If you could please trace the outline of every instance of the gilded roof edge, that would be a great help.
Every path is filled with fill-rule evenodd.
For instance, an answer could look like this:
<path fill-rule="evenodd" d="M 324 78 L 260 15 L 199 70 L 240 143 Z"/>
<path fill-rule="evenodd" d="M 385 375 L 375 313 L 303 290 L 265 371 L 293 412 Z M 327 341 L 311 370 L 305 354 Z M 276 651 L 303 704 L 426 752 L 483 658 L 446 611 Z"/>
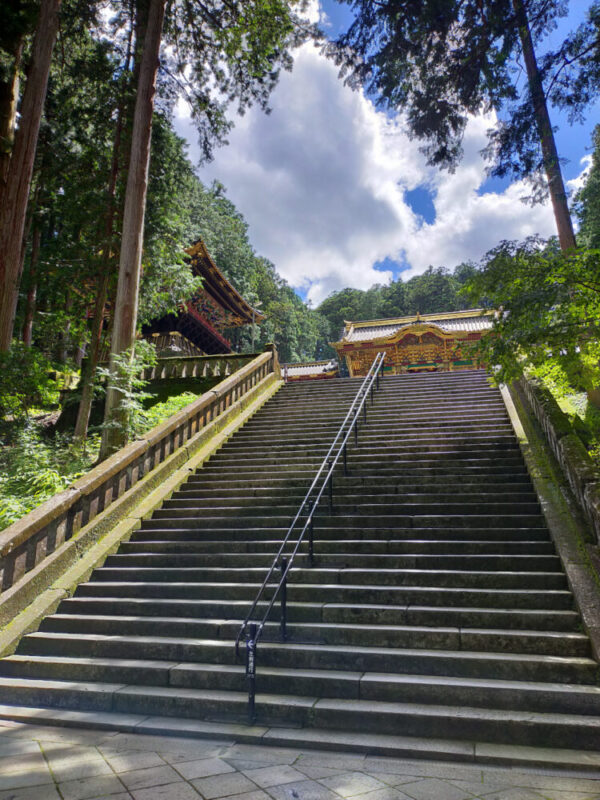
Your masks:
<path fill-rule="evenodd" d="M 252 307 L 243 297 L 224 275 L 214 261 L 207 249 L 201 237 L 184 251 L 192 260 L 192 266 L 194 257 L 201 257 L 204 268 L 202 277 L 209 284 L 202 287 L 220 294 L 225 293 L 230 295 L 231 305 L 238 308 L 230 308 L 241 316 L 246 316 L 248 324 L 253 321 L 258 324 L 265 319 L 265 315 Z"/>

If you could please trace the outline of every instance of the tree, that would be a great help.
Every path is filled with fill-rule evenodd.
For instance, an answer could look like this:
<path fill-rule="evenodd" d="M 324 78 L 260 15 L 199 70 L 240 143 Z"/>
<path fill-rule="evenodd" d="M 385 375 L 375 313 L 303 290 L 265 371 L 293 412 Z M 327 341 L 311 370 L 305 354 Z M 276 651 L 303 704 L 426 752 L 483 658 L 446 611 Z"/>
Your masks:
<path fill-rule="evenodd" d="M 117 292 L 115 304 L 109 369 L 116 370 L 116 357 L 128 349 L 133 354 L 137 324 L 137 316 L 139 297 L 139 286 L 150 153 L 151 134 L 162 31 L 166 4 L 166 0 L 150 0 L 147 19 L 143 50 L 138 77 L 127 185 L 125 197 Z M 121 399 L 122 391 L 110 385 L 106 395 L 105 412 L 105 426 L 103 431 L 100 458 L 106 457 L 124 443 L 125 419 Z"/>
<path fill-rule="evenodd" d="M 581 244 L 589 248 L 600 248 L 600 125 L 596 125 L 593 136 L 594 148 L 591 166 L 584 186 L 578 193 L 576 197 L 576 212 L 580 222 L 579 236 Z"/>
<path fill-rule="evenodd" d="M 485 256 L 481 268 L 466 287 L 465 291 L 475 303 L 498 309 L 490 335 L 483 337 L 477 346 L 481 358 L 492 368 L 497 381 L 510 382 L 521 375 L 531 365 L 540 366 L 552 359 L 569 378 L 574 387 L 587 390 L 590 401 L 598 403 L 597 387 L 600 382 L 600 250 L 581 250 L 562 253 L 555 241 L 545 243 L 534 237 L 522 243 L 504 242 Z"/>
<path fill-rule="evenodd" d="M 212 141 L 222 142 L 229 125 L 224 116 L 229 102 L 236 100 L 239 113 L 255 101 L 265 107 L 271 90 L 277 81 L 280 65 L 291 67 L 289 48 L 306 38 L 310 31 L 293 12 L 294 7 L 305 8 L 306 0 L 233 0 L 227 3 L 216 2 L 199 4 L 191 0 L 171 5 L 165 33 L 174 54 L 166 83 L 174 93 L 190 73 L 188 97 L 201 134 L 201 142 L 206 156 L 210 156 Z M 139 28 L 136 34 L 136 50 L 139 55 L 136 105 L 134 115 L 130 163 L 125 199 L 118 283 L 111 344 L 111 362 L 125 350 L 133 351 L 136 330 L 145 205 L 152 123 L 152 114 L 166 0 L 149 0 L 148 8 L 139 0 Z M 105 422 L 100 455 L 102 459 L 123 444 L 122 426 L 112 424 L 120 406 L 117 389 L 106 393 Z"/>
<path fill-rule="evenodd" d="M 423 149 L 430 164 L 453 168 L 460 159 L 462 138 L 469 116 L 492 111 L 499 113 L 499 124 L 490 133 L 490 142 L 485 154 L 493 161 L 492 175 L 502 176 L 510 174 L 535 182 L 534 199 L 541 199 L 544 193 L 537 176 L 545 172 L 545 188 L 550 193 L 562 250 L 576 246 L 548 109 L 548 100 L 567 109 L 577 117 L 598 91 L 600 3 L 592 2 L 587 21 L 555 50 L 547 51 L 540 61 L 534 49 L 555 26 L 557 18 L 567 13 L 565 0 L 464 0 L 452 3 L 427 0 L 343 0 L 353 7 L 356 17 L 348 31 L 335 44 L 333 53 L 352 83 L 363 83 L 384 103 L 405 113 L 410 132 L 425 142 Z M 518 61 L 522 57 L 526 66 L 527 86 L 520 89 Z"/>
<path fill-rule="evenodd" d="M 6 181 L 0 196 L 0 284 L 3 290 L 0 296 L 0 352 L 6 352 L 11 345 L 22 265 L 22 249 L 28 201 L 39 129 L 46 92 L 52 52 L 58 29 L 61 0 L 42 0 L 21 107 L 19 128 L 16 133 L 8 167 Z"/>
<path fill-rule="evenodd" d="M 430 266 L 424 273 L 409 280 L 406 284 L 406 303 L 409 313 L 431 313 L 457 310 L 458 304 L 454 282 L 448 269 L 442 267 L 434 268 Z"/>

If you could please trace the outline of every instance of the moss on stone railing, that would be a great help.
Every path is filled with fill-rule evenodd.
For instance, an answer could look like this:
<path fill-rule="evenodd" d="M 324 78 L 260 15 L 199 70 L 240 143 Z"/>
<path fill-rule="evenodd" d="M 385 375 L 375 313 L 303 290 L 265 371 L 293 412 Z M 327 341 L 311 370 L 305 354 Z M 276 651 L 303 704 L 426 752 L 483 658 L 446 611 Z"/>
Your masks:
<path fill-rule="evenodd" d="M 598 543 L 600 544 L 600 472 L 593 463 L 584 445 L 575 432 L 566 414 L 561 410 L 551 392 L 534 379 L 521 378 L 516 384 L 517 388 L 526 399 L 533 413 L 544 432 L 551 449 L 560 465 L 579 505 L 593 529 Z"/>
<path fill-rule="evenodd" d="M 54 496 L 0 533 L 0 562 L 1 592 L 5 592 L 32 570 L 36 568 L 98 517 L 102 515 L 102 528 L 107 531 L 141 496 L 132 490 L 143 480 L 149 492 L 165 475 L 160 465 L 186 460 L 194 447 L 202 445 L 209 426 L 216 430 L 214 423 L 228 416 L 228 411 L 270 375 L 280 376 L 276 350 L 271 346 L 267 351 L 257 356 L 189 405 L 136 440 L 124 447 L 80 478 L 66 490 Z M 55 557 L 56 570 L 63 568 Z M 94 536 L 102 535 L 102 530 L 96 530 Z M 232 358 L 229 363 L 233 364 L 237 361 Z"/>

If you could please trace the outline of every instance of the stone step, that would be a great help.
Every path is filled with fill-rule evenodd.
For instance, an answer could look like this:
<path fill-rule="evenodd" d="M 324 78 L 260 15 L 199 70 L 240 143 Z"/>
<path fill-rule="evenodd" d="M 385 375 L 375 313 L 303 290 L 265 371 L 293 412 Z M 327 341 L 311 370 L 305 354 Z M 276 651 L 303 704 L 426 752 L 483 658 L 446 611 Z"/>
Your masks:
<path fill-rule="evenodd" d="M 329 623 L 385 624 L 389 625 L 412 624 L 430 626 L 484 627 L 516 630 L 577 631 L 580 619 L 574 610 L 512 609 L 467 607 L 447 608 L 420 606 L 367 605 L 335 603 L 300 603 L 289 601 L 287 605 L 288 619 L 293 622 L 319 621 Z M 202 619 L 226 616 L 230 620 L 243 620 L 248 609 L 247 601 L 229 600 L 225 607 L 221 600 L 197 600 L 122 598 L 114 597 L 96 598 L 77 595 L 62 602 L 58 610 L 65 613 L 117 616 L 185 617 Z M 259 609 L 266 612 L 267 602 L 260 602 Z"/>
<path fill-rule="evenodd" d="M 436 498 L 444 497 L 476 504 L 479 497 L 484 502 L 503 502 L 511 498 L 518 502 L 537 502 L 537 496 L 529 484 L 501 484 L 497 486 L 477 487 L 479 494 L 473 491 L 472 485 L 457 484 L 454 486 L 445 484 L 443 493 L 434 492 L 433 487 L 413 485 L 404 487 L 392 486 L 369 487 L 362 492 L 357 492 L 355 487 L 350 487 L 336 481 L 336 495 L 352 498 L 356 498 L 368 503 L 381 502 L 385 503 L 403 501 L 413 502 L 420 500 L 430 502 Z M 271 487 L 257 487 L 217 489 L 201 489 L 196 486 L 182 488 L 172 495 L 173 500 L 212 502 L 219 506 L 229 501 L 236 505 L 247 505 L 259 502 L 275 503 L 285 498 L 299 506 L 307 493 L 308 486 L 296 487 L 283 486 Z"/>
<path fill-rule="evenodd" d="M 410 554 L 394 555 L 386 553 L 374 554 L 344 552 L 327 554 L 319 551 L 317 567 L 322 568 L 334 568 L 356 567 L 378 569 L 449 569 L 502 570 L 558 572 L 562 569 L 560 559 L 555 555 L 500 555 Z M 153 553 L 121 553 L 107 557 L 104 566 L 117 568 L 172 567 L 208 567 L 243 568 L 270 567 L 276 550 L 262 554 L 253 552 L 209 554 L 205 553 L 190 553 L 168 554 L 163 552 Z M 307 555 L 296 556 L 294 565 L 303 569 L 309 568 Z"/>
<path fill-rule="evenodd" d="M 447 413 L 443 410 L 425 417 L 421 414 L 400 409 L 381 414 L 372 407 L 368 407 L 366 424 L 364 420 L 364 411 L 359 415 L 357 426 L 359 434 L 378 442 L 387 431 L 396 438 L 404 434 L 418 437 L 424 433 L 453 434 L 504 431 L 511 431 L 511 424 L 507 415 L 495 408 L 489 409 L 483 408 L 475 412 L 459 414 Z M 305 439 L 320 438 L 334 438 L 343 421 L 343 412 L 323 418 L 317 415 L 311 417 L 307 415 L 295 416 L 291 410 L 277 422 L 277 441 L 297 435 Z M 236 433 L 235 441 L 239 443 L 254 439 L 260 440 L 268 424 L 268 417 L 263 420 L 253 418 L 240 432 L 240 437 Z M 348 418 L 345 426 L 350 426 L 354 421 Z M 384 430 L 381 421 L 389 423 Z"/>
<path fill-rule="evenodd" d="M 521 460 L 520 452 L 516 444 L 507 447 L 497 446 L 481 448 L 474 445 L 425 446 L 421 448 L 408 446 L 394 450 L 388 449 L 363 453 L 350 449 L 347 454 L 348 468 L 362 468 L 363 464 L 393 465 L 397 469 L 405 464 L 424 465 L 433 461 L 453 462 L 459 470 L 463 463 L 480 465 L 497 462 L 506 465 L 519 464 Z M 228 465 L 238 470 L 242 464 L 244 469 L 281 467 L 291 465 L 313 466 L 316 472 L 323 461 L 326 450 L 323 454 L 286 452 L 279 457 L 268 452 L 252 454 L 248 454 L 240 458 L 229 453 L 219 451 L 209 460 L 212 467 L 224 467 Z M 341 471 L 341 461 L 338 469 Z"/>
<path fill-rule="evenodd" d="M 317 595 L 322 603 L 364 604 L 423 605 L 435 607 L 494 607 L 516 609 L 570 610 L 574 607 L 571 593 L 565 589 L 553 589 L 509 588 L 503 589 L 468 587 L 413 586 L 407 585 L 401 586 L 376 584 L 360 585 L 295 584 L 289 602 L 313 602 Z M 105 580 L 80 584 L 77 590 L 77 596 L 98 598 L 120 596 L 128 598 L 195 599 L 209 599 L 228 603 L 234 599 L 251 603 L 260 587 L 260 583 L 213 582 L 183 582 L 111 581 Z M 266 600 L 272 595 L 267 591 Z"/>
<path fill-rule="evenodd" d="M 379 422 L 383 419 L 373 411 L 369 412 L 366 425 L 362 416 L 358 422 L 358 431 L 376 437 L 381 434 L 382 429 L 391 431 L 416 429 L 420 430 L 437 429 L 451 429 L 455 425 L 476 430 L 480 428 L 492 426 L 505 426 L 510 423 L 505 409 L 499 406 L 491 408 L 482 408 L 476 411 L 463 408 L 460 412 L 455 414 L 446 409 L 428 413 L 403 410 L 385 418 L 388 423 L 384 428 Z M 288 414 L 275 421 L 265 417 L 264 420 L 254 418 L 244 425 L 242 441 L 248 438 L 271 436 L 272 430 L 279 436 L 291 436 L 297 433 L 319 436 L 327 432 L 333 440 L 343 420 L 343 415 L 333 415 L 323 418 L 319 416 L 307 417 Z"/>
<path fill-rule="evenodd" d="M 506 412 L 500 401 L 480 401 L 475 412 L 471 404 L 461 404 L 439 401 L 428 404 L 427 410 L 416 412 L 413 401 L 391 407 L 380 405 L 367 405 L 367 426 L 376 427 L 393 427 L 398 418 L 405 425 L 416 419 L 422 422 L 437 421 L 440 417 L 450 421 L 471 421 L 494 414 L 498 420 L 506 421 Z M 269 410 L 269 416 L 256 416 L 247 430 L 254 432 L 264 430 L 272 434 L 282 432 L 293 427 L 302 427 L 307 430 L 315 429 L 324 424 L 336 424 L 339 428 L 347 414 L 345 407 L 337 410 L 310 408 L 304 410 L 294 407 L 276 412 Z M 364 410 L 359 417 L 359 428 L 364 426 Z M 353 411 L 348 416 L 348 424 L 355 415 Z"/>
<path fill-rule="evenodd" d="M 316 566 L 312 568 L 298 568 L 294 566 L 288 574 L 288 593 L 293 593 L 297 584 L 305 583 L 334 585 L 405 586 L 463 588 L 536 588 L 561 589 L 567 586 L 563 571 L 514 571 L 418 569 L 392 569 L 380 568 L 376 571 L 358 568 L 335 569 Z M 158 577 L 164 583 L 213 582 L 262 582 L 267 572 L 267 567 L 184 567 L 172 568 L 133 567 L 103 567 L 93 571 L 93 579 L 97 581 L 122 582 L 157 582 Z"/>
<path fill-rule="evenodd" d="M 443 494 L 435 492 L 431 486 L 380 487 L 380 492 L 369 490 L 361 493 L 361 500 L 369 504 L 379 502 L 386 503 L 409 502 L 413 503 L 418 501 L 431 502 L 442 497 L 475 505 L 479 496 L 484 503 L 496 502 L 503 503 L 513 499 L 518 503 L 529 502 L 537 502 L 537 496 L 529 484 L 520 485 L 509 484 L 513 489 L 506 489 L 504 484 L 484 488 L 478 486 L 479 494 L 473 492 L 472 487 L 458 484 L 454 486 L 445 485 Z M 298 508 L 307 495 L 308 487 L 263 486 L 234 489 L 200 489 L 196 487 L 183 488 L 173 493 L 171 500 L 207 503 L 211 501 L 218 506 L 228 503 L 238 506 L 259 503 L 275 504 L 284 499 Z M 336 482 L 336 497 L 346 497 L 355 500 L 357 496 L 356 489 Z"/>
<path fill-rule="evenodd" d="M 268 489 L 273 488 L 308 489 L 312 481 L 311 477 L 295 478 L 273 476 L 249 476 L 245 478 L 238 478 L 230 473 L 216 472 L 202 468 L 190 476 L 181 490 L 216 492 L 221 490 L 230 491 L 238 489 Z M 422 490 L 426 487 L 438 487 L 440 483 L 439 475 L 422 473 L 418 480 L 410 474 L 402 475 L 373 475 L 345 476 L 341 473 L 335 477 L 337 486 L 349 491 L 364 491 L 368 494 L 391 491 L 397 493 Z M 531 482 L 523 464 L 514 474 L 499 473 L 494 474 L 483 471 L 459 477 L 451 474 L 444 478 L 443 487 L 452 490 L 459 486 L 464 487 L 465 491 L 479 492 L 483 486 L 490 490 L 517 491 L 525 485 L 531 488 Z"/>
<path fill-rule="evenodd" d="M 507 417 L 499 416 L 496 412 L 487 415 L 479 414 L 474 417 L 451 420 L 439 417 L 426 420 L 419 418 L 407 423 L 403 418 L 397 418 L 393 429 L 383 432 L 368 422 L 365 426 L 361 419 L 358 428 L 360 435 L 366 439 L 376 442 L 386 438 L 386 433 L 395 438 L 405 435 L 418 436 L 422 433 L 451 433 L 508 431 L 514 433 Z M 305 425 L 289 430 L 286 434 L 282 433 L 278 441 L 300 437 L 300 439 L 327 438 L 331 441 L 339 429 L 339 424 L 305 420 Z M 234 441 L 242 443 L 249 440 L 261 439 L 262 432 L 253 431 L 255 421 L 248 423 L 236 433 Z"/>
<path fill-rule="evenodd" d="M 362 520 L 358 517 L 343 513 L 343 502 L 337 502 L 334 496 L 334 513 L 328 514 L 320 509 L 315 521 L 316 529 L 321 531 L 321 522 L 329 528 L 342 528 L 346 530 L 384 528 L 392 529 L 397 528 L 457 528 L 461 526 L 465 529 L 472 528 L 493 528 L 499 525 L 505 528 L 528 528 L 545 527 L 542 514 L 516 515 L 503 514 L 500 520 L 495 512 L 491 515 L 475 514 L 454 516 L 440 514 L 443 508 L 435 509 L 439 513 L 427 515 L 422 513 L 418 516 L 411 515 L 409 507 L 405 507 L 406 515 L 380 515 Z M 187 526 L 191 528 L 234 530 L 246 526 L 234 517 L 200 515 L 193 517 L 186 510 L 176 509 L 165 509 L 156 512 L 148 527 L 175 527 L 183 529 Z M 272 515 L 268 517 L 251 516 L 252 526 L 266 528 L 289 528 L 293 515 L 279 516 Z"/>
<path fill-rule="evenodd" d="M 276 536 L 280 543 L 288 528 L 275 528 L 247 527 L 227 530 L 223 529 L 198 528 L 197 521 L 184 528 L 185 520 L 179 521 L 171 527 L 165 526 L 164 521 L 151 520 L 143 520 L 140 529 L 133 532 L 130 541 L 160 541 L 201 542 L 218 540 L 229 542 L 273 541 Z M 418 528 L 419 539 L 425 542 L 434 541 L 444 541 L 450 544 L 457 540 L 462 541 L 477 542 L 482 539 L 486 541 L 518 542 L 531 541 L 550 543 L 549 534 L 540 518 L 538 527 L 515 528 L 461 528 L 448 526 L 441 528 Z M 413 540 L 418 533 L 412 528 L 395 528 L 375 527 L 347 531 L 342 527 L 326 527 L 326 519 L 315 526 L 315 541 L 322 540 L 336 543 L 347 540 L 371 541 L 377 536 L 380 541 L 402 541 Z"/>
<path fill-rule="evenodd" d="M 445 700 L 443 705 L 416 701 L 392 702 L 371 699 L 323 698 L 312 696 L 258 693 L 256 700 L 257 722 L 271 724 L 285 720 L 301 726 L 316 722 L 322 727 L 341 730 L 382 731 L 390 735 L 404 734 L 426 736 L 448 735 L 477 740 L 495 741 L 525 745 L 574 747 L 595 750 L 600 743 L 600 717 L 593 715 L 471 706 L 455 707 Z M 0 679 L 0 699 L 32 705 L 128 713 L 147 713 L 149 709 L 162 715 L 213 720 L 243 720 L 246 696 L 245 692 L 177 686 L 146 686 L 53 680 L 25 679 L 18 680 Z M 14 692 L 11 698 L 11 684 Z"/>
<path fill-rule="evenodd" d="M 299 695 L 395 702 L 411 702 L 455 706 L 486 707 L 559 713 L 574 713 L 590 716 L 600 716 L 600 688 L 595 686 L 570 685 L 524 681 L 481 680 L 469 678 L 446 678 L 438 676 L 412 675 L 326 670 L 294 670 L 293 679 Z M 242 665 L 182 664 L 149 660 L 91 659 L 45 656 L 12 656 L 0 662 L 1 675 L 35 680 L 93 682 L 103 679 L 114 684 L 177 686 L 194 689 L 215 689 L 238 692 L 245 692 L 245 669 Z M 289 690 L 290 674 L 288 670 L 264 667 L 259 672 L 259 690 L 261 694 L 282 694 Z"/>
<path fill-rule="evenodd" d="M 353 557 L 379 555 L 405 556 L 409 558 L 424 556 L 474 556 L 478 558 L 493 557 L 556 556 L 552 542 L 529 540 L 524 541 L 438 540 L 395 540 L 361 539 L 329 540 L 320 538 L 314 540 L 315 557 L 320 564 L 324 555 L 342 558 L 349 554 Z M 280 538 L 260 540 L 219 539 L 202 541 L 190 541 L 148 540 L 137 534 L 135 539 L 123 543 L 119 549 L 119 554 L 165 554 L 227 556 L 233 554 L 269 554 L 272 560 L 280 545 Z M 308 544 L 305 540 L 300 546 L 300 555 L 308 553 Z"/>
<path fill-rule="evenodd" d="M 347 441 L 347 458 L 374 459 L 387 459 L 391 456 L 402 458 L 409 454 L 422 454 L 455 452 L 458 458 L 481 454 L 486 456 L 504 452 L 508 455 L 514 455 L 520 452 L 513 438 L 487 437 L 464 437 L 432 437 L 412 440 L 406 437 L 397 441 L 390 440 L 384 445 L 365 444 L 359 439 L 358 446 L 354 444 L 353 436 Z M 277 457 L 286 461 L 290 458 L 304 458 L 308 464 L 314 461 L 322 462 L 327 454 L 334 455 L 343 445 L 342 441 L 330 452 L 330 441 L 319 444 L 292 443 L 281 445 L 274 443 L 266 453 L 264 445 L 232 447 L 224 446 L 210 459 L 211 464 L 227 461 L 253 461 Z"/>
<path fill-rule="evenodd" d="M 476 461 L 472 459 L 459 463 L 431 461 L 427 464 L 422 464 L 413 459 L 399 462 L 394 466 L 380 464 L 362 465 L 360 471 L 354 470 L 353 474 L 344 476 L 342 470 L 335 476 L 338 481 L 373 481 L 377 475 L 380 481 L 419 481 L 424 480 L 437 481 L 448 478 L 455 481 L 457 474 L 463 475 L 467 482 L 475 481 L 483 476 L 490 480 L 511 482 L 520 476 L 527 477 L 526 467 L 521 460 L 509 464 L 499 463 L 498 459 L 481 460 Z M 216 481 L 225 483 L 229 481 L 243 482 L 254 480 L 262 483 L 266 480 L 292 481 L 299 480 L 306 481 L 309 486 L 316 474 L 314 467 L 298 465 L 275 471 L 270 466 L 262 472 L 253 467 L 245 468 L 244 464 L 238 464 L 233 467 L 216 469 L 209 463 L 195 474 L 196 478 L 205 477 L 207 484 Z"/>
<path fill-rule="evenodd" d="M 290 669 L 326 669 L 345 670 L 350 663 L 354 671 L 384 672 L 394 674 L 417 674 L 504 680 L 522 680 L 526 674 L 528 681 L 555 682 L 593 685 L 597 671 L 597 662 L 585 657 L 536 654 L 405 648 L 367 647 L 305 643 L 260 641 L 260 666 Z M 144 659 L 149 651 L 155 660 L 198 663 L 227 664 L 232 663 L 233 641 L 176 637 L 105 635 L 89 633 L 66 634 L 41 631 L 24 637 L 20 655 L 64 656 L 67 645 L 70 657 Z"/>
<path fill-rule="evenodd" d="M 368 647 L 441 649 L 539 654 L 578 657 L 590 656 L 589 642 L 586 636 L 578 632 L 476 629 L 435 626 L 368 624 L 370 625 L 312 622 L 291 622 L 287 627 L 289 642 Z M 67 634 L 84 634 L 110 635 L 117 627 L 121 636 L 137 636 L 234 640 L 239 629 L 239 620 L 154 617 L 61 614 L 57 613 L 43 620 L 40 631 Z M 278 622 L 266 622 L 262 641 L 276 641 L 280 639 Z"/>
<path fill-rule="evenodd" d="M 409 497 L 396 497 L 395 502 L 357 503 L 355 497 L 336 495 L 333 501 L 337 514 L 366 516 L 372 518 L 386 516 L 417 516 L 441 513 L 459 515 L 476 513 L 480 515 L 495 515 L 499 517 L 507 513 L 523 515 L 535 515 L 541 510 L 537 500 L 526 502 L 511 502 L 507 499 L 485 502 L 464 500 L 453 502 L 443 496 L 434 499 Z M 226 501 L 222 504 L 212 501 L 172 498 L 163 503 L 160 517 L 179 517 L 194 518 L 217 514 L 223 518 L 230 517 L 255 517 L 286 516 L 293 517 L 299 508 L 297 503 L 290 504 L 281 500 L 273 505 L 258 499 L 253 503 L 234 503 Z M 320 507 L 319 512 L 323 517 L 327 512 Z M 324 498 L 323 507 L 328 502 Z"/>
<path fill-rule="evenodd" d="M 468 426 L 441 428 L 429 427 L 416 431 L 408 426 L 404 429 L 398 428 L 386 435 L 383 431 L 362 428 L 358 429 L 358 448 L 388 446 L 392 443 L 396 444 L 406 442 L 421 444 L 433 441 L 449 442 L 464 441 L 479 441 L 483 442 L 506 441 L 514 442 L 514 432 L 508 425 Z M 270 442 L 269 448 L 274 447 L 281 451 L 295 446 L 302 450 L 328 448 L 335 437 L 329 432 L 313 432 L 304 428 L 293 433 L 278 437 Z M 264 448 L 264 437 L 260 435 L 249 436 L 231 439 L 223 445 L 220 452 L 244 452 L 250 450 Z M 353 435 L 349 445 L 356 447 Z"/>
<path fill-rule="evenodd" d="M 522 467 L 521 455 L 517 452 L 499 452 L 495 454 L 466 453 L 429 451 L 421 454 L 407 454 L 402 457 L 380 457 L 374 454 L 370 457 L 348 457 L 348 466 L 351 475 L 379 472 L 383 477 L 387 474 L 397 475 L 399 471 L 417 478 L 423 470 L 435 475 L 462 474 L 483 469 L 492 473 L 507 473 L 514 476 L 516 469 Z M 323 459 L 306 459 L 289 456 L 284 459 L 271 458 L 267 455 L 263 458 L 246 459 L 241 462 L 233 460 L 219 462 L 216 456 L 208 462 L 210 471 L 221 470 L 221 474 L 228 471 L 240 476 L 250 474 L 256 476 L 261 474 L 300 475 L 313 479 Z M 344 473 L 342 465 L 339 461 L 335 477 Z"/>

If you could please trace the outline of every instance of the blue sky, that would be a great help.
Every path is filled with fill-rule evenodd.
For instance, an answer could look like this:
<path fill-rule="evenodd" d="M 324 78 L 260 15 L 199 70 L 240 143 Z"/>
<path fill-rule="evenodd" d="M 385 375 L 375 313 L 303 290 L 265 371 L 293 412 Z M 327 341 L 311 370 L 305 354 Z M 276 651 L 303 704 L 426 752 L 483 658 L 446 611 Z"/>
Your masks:
<path fill-rule="evenodd" d="M 360 288 L 423 272 L 429 265 L 453 267 L 465 260 L 478 260 L 502 239 L 520 239 L 535 233 L 545 236 L 554 234 L 554 223 L 549 206 L 530 207 L 520 201 L 528 190 L 518 183 L 489 181 L 480 151 L 486 144 L 486 131 L 494 122 L 493 118 L 472 118 L 466 130 L 463 161 L 453 175 L 428 168 L 416 142 L 409 139 L 401 117 L 378 110 L 362 92 L 353 92 L 338 79 L 336 68 L 311 44 L 297 51 L 293 73 L 283 75 L 271 99 L 272 114 L 266 115 L 254 108 L 235 121 L 228 145 L 217 151 L 214 161 L 199 171 L 205 183 L 217 179 L 227 187 L 228 195 L 247 219 L 251 241 L 258 252 L 270 259 L 299 294 L 317 304 L 332 291 L 348 286 Z M 582 173 L 582 159 L 589 151 L 591 132 L 598 117 L 598 106 L 588 111 L 586 124 L 570 127 L 563 115 L 552 112 L 560 156 L 567 159 L 565 178 L 574 182 Z M 334 33 L 347 23 L 349 8 L 330 0 L 312 0 L 312 16 Z M 184 108 L 180 106 L 177 128 L 189 140 L 192 159 L 198 154 L 193 128 Z M 571 2 L 573 9 L 554 36 L 560 37 L 581 19 L 588 2 Z"/>

